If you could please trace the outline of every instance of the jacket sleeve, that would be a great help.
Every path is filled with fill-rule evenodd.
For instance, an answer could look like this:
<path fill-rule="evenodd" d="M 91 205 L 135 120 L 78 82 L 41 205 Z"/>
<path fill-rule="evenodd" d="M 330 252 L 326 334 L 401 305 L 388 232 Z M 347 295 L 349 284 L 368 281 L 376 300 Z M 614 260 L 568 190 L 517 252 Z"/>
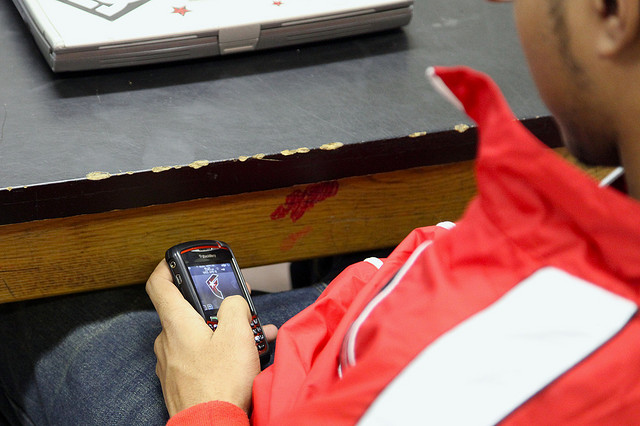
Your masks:
<path fill-rule="evenodd" d="M 448 232 L 447 228 L 441 226 L 418 229 L 412 232 L 394 251 L 387 259 L 374 261 L 368 260 L 350 266 L 334 279 L 316 302 L 285 323 L 278 333 L 274 364 L 257 376 L 253 388 L 253 404 L 252 423 L 256 425 L 275 424 L 273 419 L 280 419 L 296 406 L 309 399 L 318 398 L 317 389 L 325 389 L 334 380 L 338 370 L 339 358 L 344 337 L 352 323 L 364 307 L 393 276 L 415 249 L 422 242 L 436 238 L 436 234 Z"/>
<path fill-rule="evenodd" d="M 248 416 L 242 409 L 231 403 L 220 401 L 212 401 L 199 404 L 184 410 L 171 417 L 166 426 L 201 426 L 205 425 L 218 426 L 249 426 L 249 421 Z"/>

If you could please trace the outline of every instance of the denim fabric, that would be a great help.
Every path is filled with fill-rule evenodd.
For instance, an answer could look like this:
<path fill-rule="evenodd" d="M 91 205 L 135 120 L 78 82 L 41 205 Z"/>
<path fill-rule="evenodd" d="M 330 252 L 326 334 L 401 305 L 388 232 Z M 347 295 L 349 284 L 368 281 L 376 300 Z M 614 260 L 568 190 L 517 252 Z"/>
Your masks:
<path fill-rule="evenodd" d="M 254 305 L 263 324 L 273 324 L 280 328 L 287 320 L 314 302 L 326 287 L 323 283 L 312 286 L 278 293 L 265 293 L 253 296 Z"/>
<path fill-rule="evenodd" d="M 126 288 L 0 306 L 0 408 L 4 417 L 12 424 L 37 425 L 163 425 L 168 418 L 155 368 L 154 341 L 161 329 L 158 318 L 142 286 Z M 254 303 L 263 323 L 272 323 L 278 326 L 313 302 L 322 291 L 322 286 L 313 286 L 287 292 L 254 296 Z"/>

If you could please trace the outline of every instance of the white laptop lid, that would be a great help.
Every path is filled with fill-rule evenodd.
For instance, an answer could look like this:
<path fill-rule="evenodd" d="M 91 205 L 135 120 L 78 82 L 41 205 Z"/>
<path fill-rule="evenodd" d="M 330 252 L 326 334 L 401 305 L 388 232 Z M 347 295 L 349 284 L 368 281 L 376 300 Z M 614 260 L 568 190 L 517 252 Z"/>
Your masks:
<path fill-rule="evenodd" d="M 14 0 L 32 31 L 43 53 L 54 70 L 61 71 L 127 65 L 223 54 L 331 38 L 391 28 L 407 24 L 411 16 L 413 0 L 144 0 Z M 262 40 L 264 32 L 271 32 L 271 40 Z M 297 39 L 293 36 L 297 33 L 303 34 Z"/>

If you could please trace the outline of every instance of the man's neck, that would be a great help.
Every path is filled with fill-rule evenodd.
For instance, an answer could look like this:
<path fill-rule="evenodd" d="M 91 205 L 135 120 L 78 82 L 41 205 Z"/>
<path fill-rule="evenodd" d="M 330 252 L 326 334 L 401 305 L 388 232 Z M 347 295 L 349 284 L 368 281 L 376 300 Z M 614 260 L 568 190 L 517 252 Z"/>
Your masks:
<path fill-rule="evenodd" d="M 620 154 L 623 165 L 625 169 L 625 178 L 628 190 L 628 195 L 640 201 L 640 139 L 636 139 L 636 143 L 625 143 L 620 144 Z"/>

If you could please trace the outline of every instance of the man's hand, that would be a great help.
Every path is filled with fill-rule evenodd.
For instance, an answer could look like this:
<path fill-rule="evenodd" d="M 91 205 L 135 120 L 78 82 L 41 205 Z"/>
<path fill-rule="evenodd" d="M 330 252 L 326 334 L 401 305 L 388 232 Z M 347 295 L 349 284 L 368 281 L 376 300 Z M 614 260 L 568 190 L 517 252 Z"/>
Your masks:
<path fill-rule="evenodd" d="M 161 383 L 167 408 L 171 416 L 182 410 L 203 402 L 218 400 L 230 402 L 248 412 L 251 404 L 252 382 L 261 369 L 250 324 L 251 316 L 247 303 L 240 295 L 225 298 L 218 312 L 218 327 L 215 334 L 185 299 L 174 285 L 166 262 L 162 261 L 147 281 L 146 290 L 158 313 L 162 326 L 162 331 L 156 340 L 154 348 L 158 361 L 156 371 Z M 275 337 L 275 327 L 266 327 L 265 333 L 268 339 Z"/>

